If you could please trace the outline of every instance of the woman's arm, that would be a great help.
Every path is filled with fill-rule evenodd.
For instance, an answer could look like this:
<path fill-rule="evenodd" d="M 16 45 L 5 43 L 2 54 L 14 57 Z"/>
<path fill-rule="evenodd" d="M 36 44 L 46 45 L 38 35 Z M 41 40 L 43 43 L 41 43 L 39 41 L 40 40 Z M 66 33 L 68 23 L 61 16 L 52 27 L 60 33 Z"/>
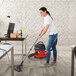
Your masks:
<path fill-rule="evenodd" d="M 44 28 L 40 31 L 42 32 L 43 31 L 45 27 L 42 27 Z"/>
<path fill-rule="evenodd" d="M 47 24 L 43 29 L 41 35 L 36 37 L 38 38 L 38 39 L 42 37 L 47 31 L 49 27 L 50 24 Z"/>

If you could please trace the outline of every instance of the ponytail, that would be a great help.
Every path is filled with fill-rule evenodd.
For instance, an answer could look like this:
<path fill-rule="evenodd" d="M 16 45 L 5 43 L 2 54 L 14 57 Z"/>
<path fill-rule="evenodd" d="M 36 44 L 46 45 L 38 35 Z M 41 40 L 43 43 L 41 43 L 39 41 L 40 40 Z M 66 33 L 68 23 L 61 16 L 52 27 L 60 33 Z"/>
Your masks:
<path fill-rule="evenodd" d="M 50 16 L 51 16 L 49 11 L 46 11 L 46 13 Z"/>
<path fill-rule="evenodd" d="M 49 11 L 46 11 L 46 13 L 51 17 L 52 21 L 53 19 Z"/>

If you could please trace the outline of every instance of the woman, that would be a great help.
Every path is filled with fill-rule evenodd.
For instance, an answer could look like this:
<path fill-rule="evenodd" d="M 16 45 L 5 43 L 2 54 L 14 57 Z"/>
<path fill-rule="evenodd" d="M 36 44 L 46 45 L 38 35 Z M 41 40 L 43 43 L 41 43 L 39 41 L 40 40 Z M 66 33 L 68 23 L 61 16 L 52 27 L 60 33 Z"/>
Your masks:
<path fill-rule="evenodd" d="M 40 36 L 37 36 L 37 39 L 41 38 L 47 31 L 48 29 L 49 35 L 48 43 L 46 49 L 47 53 L 46 62 L 44 65 L 48 65 L 49 64 L 51 52 L 50 53 L 51 49 L 50 51 L 51 47 L 53 50 L 53 56 L 54 58 L 52 64 L 55 64 L 57 60 L 57 52 L 56 45 L 56 41 L 58 34 L 58 33 L 54 25 L 53 20 L 53 19 L 50 14 L 45 7 L 42 7 L 38 10 L 40 10 L 40 14 L 44 19 L 44 28 L 40 31 L 42 32 Z"/>

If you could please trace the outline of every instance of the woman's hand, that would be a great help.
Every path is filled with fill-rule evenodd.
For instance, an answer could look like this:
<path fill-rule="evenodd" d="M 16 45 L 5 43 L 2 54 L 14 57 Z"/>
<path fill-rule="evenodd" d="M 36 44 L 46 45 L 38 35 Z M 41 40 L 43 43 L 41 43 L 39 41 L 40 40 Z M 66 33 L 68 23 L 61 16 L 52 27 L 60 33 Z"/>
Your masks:
<path fill-rule="evenodd" d="M 39 39 L 42 37 L 40 36 L 35 37 L 38 39 Z"/>

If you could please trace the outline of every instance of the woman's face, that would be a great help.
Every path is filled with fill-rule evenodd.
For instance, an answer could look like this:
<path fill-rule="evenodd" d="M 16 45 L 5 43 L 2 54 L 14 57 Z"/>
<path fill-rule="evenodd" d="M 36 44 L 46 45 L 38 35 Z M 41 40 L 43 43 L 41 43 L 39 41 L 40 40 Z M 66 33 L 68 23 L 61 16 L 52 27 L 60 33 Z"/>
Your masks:
<path fill-rule="evenodd" d="M 40 10 L 40 15 L 43 17 L 47 16 L 46 15 L 46 11 L 44 11 Z"/>

